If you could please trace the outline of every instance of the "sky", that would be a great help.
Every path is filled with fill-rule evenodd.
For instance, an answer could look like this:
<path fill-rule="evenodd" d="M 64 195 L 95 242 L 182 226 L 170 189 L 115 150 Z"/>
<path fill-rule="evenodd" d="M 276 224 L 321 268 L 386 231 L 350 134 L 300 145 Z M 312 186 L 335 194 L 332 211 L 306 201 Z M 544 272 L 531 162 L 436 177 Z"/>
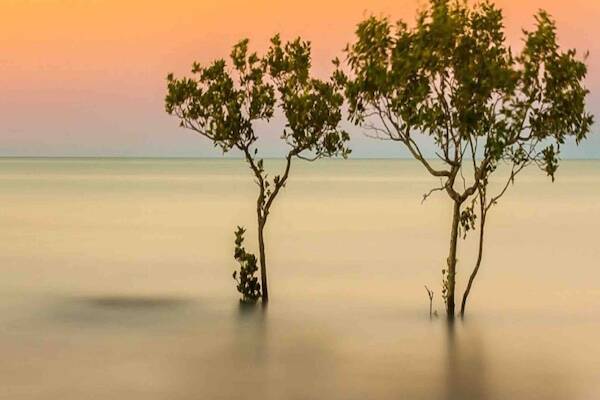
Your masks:
<path fill-rule="evenodd" d="M 423 0 L 306 0 L 302 1 L 228 0 L 0 0 L 0 156 L 97 156 L 212 157 L 222 154 L 205 139 L 178 127 L 177 121 L 164 112 L 165 76 L 170 72 L 180 75 L 187 74 L 193 61 L 207 63 L 216 58 L 227 57 L 233 44 L 246 36 L 256 50 L 263 50 L 272 34 L 280 33 L 285 40 L 300 36 L 312 42 L 314 71 L 323 77 L 331 71 L 330 59 L 343 55 L 342 49 L 352 38 L 357 22 L 372 14 L 413 21 L 416 9 L 426 4 Z M 534 12 L 543 7 L 557 20 L 561 46 L 589 52 L 589 111 L 600 116 L 600 0 L 497 0 L 496 4 L 504 10 L 507 36 L 514 46 L 519 46 L 522 28 L 532 28 Z M 398 144 L 375 141 L 364 137 L 360 129 L 351 127 L 353 153 L 354 157 L 406 157 L 407 153 Z M 600 158 L 600 135 L 595 134 L 579 148 L 567 144 L 563 154 L 564 158 Z M 276 156 L 282 153 L 278 126 L 265 130 L 260 145 L 265 156 Z"/>

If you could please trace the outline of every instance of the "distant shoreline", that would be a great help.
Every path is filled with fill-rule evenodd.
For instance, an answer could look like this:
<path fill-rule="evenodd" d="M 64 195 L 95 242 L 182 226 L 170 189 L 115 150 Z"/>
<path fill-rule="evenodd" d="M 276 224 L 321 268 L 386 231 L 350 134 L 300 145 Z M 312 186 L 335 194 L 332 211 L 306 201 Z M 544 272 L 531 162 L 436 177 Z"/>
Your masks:
<path fill-rule="evenodd" d="M 107 160 L 172 160 L 205 161 L 243 161 L 244 157 L 179 157 L 175 156 L 171 157 L 167 156 L 0 156 L 0 160 L 24 160 L 28 159 L 32 160 L 36 159 L 43 160 L 61 159 L 84 160 L 102 159 Z M 412 158 L 406 157 L 349 157 L 348 160 L 355 161 L 416 161 Z M 600 158 L 564 158 L 560 160 L 566 162 L 573 161 L 600 161 Z M 284 160 L 284 157 L 277 157 L 272 156 L 263 158 L 266 160 Z M 344 159 L 335 157 L 327 160 L 319 160 L 322 161 L 345 161 Z M 439 160 L 436 158 L 426 158 L 431 161 Z"/>

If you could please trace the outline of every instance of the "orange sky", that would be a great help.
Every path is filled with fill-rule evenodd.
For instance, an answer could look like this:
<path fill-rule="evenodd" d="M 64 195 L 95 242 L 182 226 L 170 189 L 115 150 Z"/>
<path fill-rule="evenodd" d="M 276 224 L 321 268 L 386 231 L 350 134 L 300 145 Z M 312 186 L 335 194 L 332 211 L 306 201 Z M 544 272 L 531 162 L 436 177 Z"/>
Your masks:
<path fill-rule="evenodd" d="M 205 144 L 180 132 L 174 121 L 163 113 L 164 77 L 168 72 L 185 73 L 193 60 L 206 61 L 227 55 L 232 44 L 242 37 L 249 37 L 260 49 L 274 32 L 281 32 L 285 38 L 300 35 L 312 41 L 315 66 L 319 72 L 329 71 L 329 62 L 351 38 L 355 25 L 363 16 L 371 13 L 412 20 L 417 7 L 425 3 L 421 0 L 326 1 L 206 0 L 136 1 L 118 0 L 0 0 L 0 155 L 110 154 L 115 155 L 214 155 Z M 531 26 L 533 13 L 540 8 L 548 10 L 557 20 L 562 45 L 591 51 L 589 87 L 595 93 L 600 89 L 600 0 L 498 0 L 497 4 L 505 10 L 508 36 L 517 43 L 521 27 Z M 360 140 L 354 153 L 367 155 L 388 154 L 376 146 Z M 592 95 L 590 110 L 599 110 L 600 96 Z M 590 155 L 589 150 L 577 156 Z"/>

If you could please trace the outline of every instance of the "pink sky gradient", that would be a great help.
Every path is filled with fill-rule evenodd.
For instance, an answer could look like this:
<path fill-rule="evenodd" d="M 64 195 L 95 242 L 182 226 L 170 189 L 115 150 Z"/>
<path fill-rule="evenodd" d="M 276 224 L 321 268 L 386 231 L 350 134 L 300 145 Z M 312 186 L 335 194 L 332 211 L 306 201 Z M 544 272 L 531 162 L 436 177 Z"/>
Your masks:
<path fill-rule="evenodd" d="M 240 38 L 249 37 L 258 49 L 264 48 L 269 37 L 279 31 L 285 39 L 300 35 L 313 42 L 314 65 L 319 75 L 330 71 L 330 59 L 341 54 L 341 49 L 352 37 L 355 26 L 364 15 L 375 14 L 412 21 L 416 9 L 425 2 L 414 0 L 333 1 L 197 0 L 147 1 L 83 0 L 3 0 L 0 5 L 0 155 L 124 155 L 147 156 L 196 156 L 218 155 L 209 144 L 179 129 L 176 122 L 163 112 L 165 77 L 168 72 L 186 73 L 193 60 L 204 62 L 229 55 L 230 46 Z M 531 27 L 536 10 L 543 7 L 557 19 L 561 45 L 590 51 L 589 66 L 590 110 L 596 115 L 600 108 L 600 0 L 497 0 L 505 13 L 508 37 L 518 47 L 521 27 Z M 400 150 L 359 138 L 353 146 L 357 156 L 395 156 L 403 154 Z M 567 154 L 576 157 L 600 157 L 600 140 L 595 136 L 583 149 L 568 149 Z M 275 131 L 266 140 L 267 151 L 276 154 Z"/>

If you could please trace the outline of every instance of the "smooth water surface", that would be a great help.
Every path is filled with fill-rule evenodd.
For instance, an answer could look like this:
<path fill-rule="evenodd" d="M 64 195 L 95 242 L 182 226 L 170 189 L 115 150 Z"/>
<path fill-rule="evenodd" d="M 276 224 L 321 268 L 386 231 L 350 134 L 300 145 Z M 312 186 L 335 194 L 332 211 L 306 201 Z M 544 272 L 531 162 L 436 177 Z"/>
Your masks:
<path fill-rule="evenodd" d="M 240 310 L 232 281 L 234 228 L 239 224 L 248 227 L 247 250 L 255 250 L 255 186 L 243 160 L 124 159 L 0 159 L 0 399 L 345 399 L 600 399 L 600 244 L 600 161 L 564 161 L 555 184 L 535 170 L 526 172 L 489 217 L 485 260 L 471 297 L 467 319 L 450 327 L 441 319 L 429 319 L 425 284 L 435 290 L 434 308 L 443 313 L 440 286 L 450 227 L 450 205 L 444 194 L 435 194 L 422 205 L 421 196 L 437 183 L 416 162 L 396 160 L 336 160 L 294 164 L 288 186 L 277 200 L 268 224 L 267 245 L 271 302 L 267 310 Z M 458 279 L 460 296 L 474 259 L 474 237 L 460 243 Z M 282 168 L 282 161 L 266 160 L 268 168 Z"/>

